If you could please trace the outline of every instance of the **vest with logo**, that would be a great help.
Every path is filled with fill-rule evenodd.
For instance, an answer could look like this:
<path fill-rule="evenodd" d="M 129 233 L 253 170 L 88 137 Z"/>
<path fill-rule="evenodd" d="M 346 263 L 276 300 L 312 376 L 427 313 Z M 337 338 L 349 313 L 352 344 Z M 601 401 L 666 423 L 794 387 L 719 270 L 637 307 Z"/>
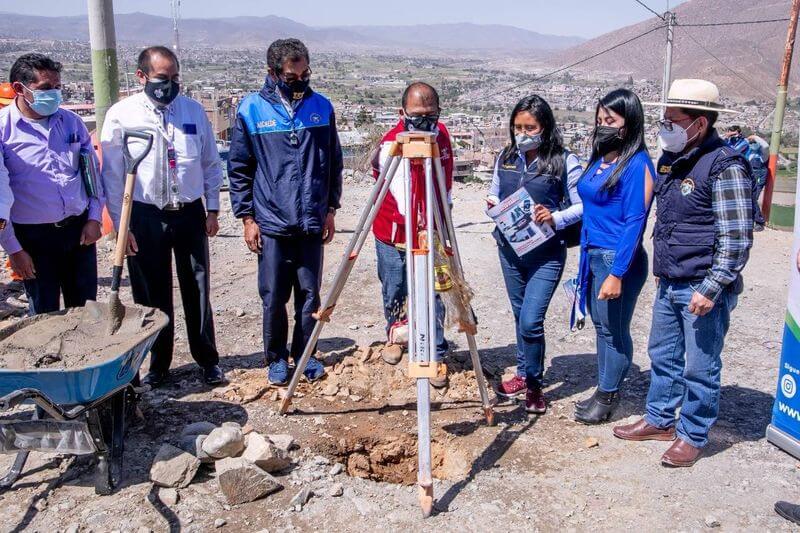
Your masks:
<path fill-rule="evenodd" d="M 526 169 L 526 161 L 518 155 L 513 161 L 501 153 L 497 171 L 499 182 L 499 198 L 501 202 L 513 194 L 523 186 L 529 194 L 534 203 L 542 205 L 551 211 L 558 211 L 565 195 L 564 186 L 564 177 L 540 173 L 534 164 L 530 169 Z M 539 253 L 563 246 L 561 240 L 554 237 L 536 249 Z M 495 228 L 494 235 L 500 244 L 506 244 L 505 239 L 499 229 Z M 566 173 L 566 152 L 564 158 L 565 169 Z"/>
<path fill-rule="evenodd" d="M 653 234 L 654 242 L 654 260 L 653 271 L 655 276 L 671 280 L 698 281 L 704 279 L 712 266 L 716 237 L 714 212 L 712 208 L 713 184 L 718 175 L 731 165 L 740 165 L 749 172 L 749 166 L 745 158 L 721 140 L 715 132 L 702 145 L 686 154 L 674 154 L 665 152 L 658 161 L 655 193 L 657 201 L 656 222 Z"/>

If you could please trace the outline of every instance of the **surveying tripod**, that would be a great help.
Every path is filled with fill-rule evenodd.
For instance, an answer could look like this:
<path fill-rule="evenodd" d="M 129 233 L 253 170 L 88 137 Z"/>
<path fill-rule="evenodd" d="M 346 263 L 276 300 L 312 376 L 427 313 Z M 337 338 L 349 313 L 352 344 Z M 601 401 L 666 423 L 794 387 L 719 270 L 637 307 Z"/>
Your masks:
<path fill-rule="evenodd" d="M 425 518 L 431 514 L 433 503 L 430 424 L 430 379 L 446 375 L 446 364 L 435 359 L 436 348 L 435 265 L 436 236 L 444 249 L 444 258 L 452 272 L 453 286 L 449 290 L 455 291 L 462 311 L 457 319 L 459 330 L 466 334 L 471 359 L 487 423 L 492 426 L 494 415 L 480 361 L 475 338 L 477 327 L 474 313 L 469 305 L 461 260 L 447 197 L 443 167 L 434 134 L 425 132 L 403 132 L 389 148 L 389 155 L 380 173 L 343 256 L 331 288 L 314 317 L 317 321 L 292 378 L 280 408 L 280 414 L 286 414 L 300 378 L 316 345 L 324 325 L 330 318 L 400 164 L 404 163 L 406 259 L 409 377 L 417 380 L 418 445 L 418 480 L 420 504 Z M 411 160 L 424 164 L 424 184 L 411 178 Z"/>

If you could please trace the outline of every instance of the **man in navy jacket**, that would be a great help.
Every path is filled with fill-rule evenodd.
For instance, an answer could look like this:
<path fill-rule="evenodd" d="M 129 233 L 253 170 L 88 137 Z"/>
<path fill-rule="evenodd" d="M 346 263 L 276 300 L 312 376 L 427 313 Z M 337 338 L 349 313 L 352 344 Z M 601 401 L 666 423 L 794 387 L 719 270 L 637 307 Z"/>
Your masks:
<path fill-rule="evenodd" d="M 243 221 L 245 240 L 249 249 L 258 255 L 258 285 L 263 304 L 263 339 L 271 383 L 280 385 L 288 382 L 288 319 L 285 307 L 294 290 L 295 323 L 290 353 L 295 361 L 299 359 L 314 327 L 313 313 L 318 310 L 324 245 L 332 240 L 335 231 L 334 216 L 340 206 L 343 162 L 332 103 L 308 87 L 311 74 L 308 49 L 297 38 L 273 41 L 267 53 L 269 71 L 262 89 L 245 97 L 239 105 L 229 153 L 230 196 L 234 215 Z M 321 378 L 325 372 L 322 364 L 312 356 L 304 373 L 310 381 Z"/>

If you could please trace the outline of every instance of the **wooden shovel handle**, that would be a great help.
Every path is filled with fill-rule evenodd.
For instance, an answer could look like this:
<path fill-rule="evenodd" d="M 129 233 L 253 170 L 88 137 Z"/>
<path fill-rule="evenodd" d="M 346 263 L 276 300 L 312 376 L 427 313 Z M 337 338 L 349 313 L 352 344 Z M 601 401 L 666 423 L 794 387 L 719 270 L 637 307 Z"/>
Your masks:
<path fill-rule="evenodd" d="M 113 266 L 118 267 L 123 266 L 127 248 L 130 218 L 131 216 L 133 191 L 135 182 L 135 174 L 129 173 L 126 177 L 119 225 Z"/>

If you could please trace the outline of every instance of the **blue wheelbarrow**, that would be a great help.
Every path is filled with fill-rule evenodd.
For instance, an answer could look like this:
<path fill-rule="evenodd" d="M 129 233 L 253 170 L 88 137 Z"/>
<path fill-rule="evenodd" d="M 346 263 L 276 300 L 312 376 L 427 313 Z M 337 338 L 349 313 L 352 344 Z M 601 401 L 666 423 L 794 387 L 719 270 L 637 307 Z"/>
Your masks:
<path fill-rule="evenodd" d="M 126 421 L 133 413 L 140 394 L 147 389 L 138 387 L 138 373 L 158 334 L 168 323 L 168 317 L 157 309 L 139 308 L 135 319 L 148 326 L 119 348 L 122 353 L 97 359 L 85 366 L 54 368 L 26 366 L 0 370 L 0 453 L 16 453 L 15 461 L 4 477 L 0 478 L 0 490 L 9 489 L 20 476 L 31 451 L 76 455 L 95 454 L 97 461 L 95 489 L 98 494 L 111 494 L 122 478 L 122 459 Z M 102 316 L 109 325 L 108 335 L 115 334 L 127 310 L 119 303 L 118 293 L 127 238 L 127 225 L 136 170 L 149 151 L 153 140 L 152 133 L 126 129 L 123 138 L 123 149 L 126 165 L 126 178 L 122 218 L 119 229 L 112 275 L 112 297 L 108 305 L 87 301 L 86 312 L 94 312 L 98 321 Z M 74 311 L 64 310 L 27 318 L 0 331 L 0 342 L 31 324 Z M 144 142 L 145 150 L 137 156 L 131 156 L 127 141 L 132 137 Z M 24 404 L 34 404 L 33 416 L 21 420 L 19 411 L 11 412 Z"/>
<path fill-rule="evenodd" d="M 7 474 L 0 479 L 0 490 L 10 489 L 20 475 L 31 451 L 76 455 L 95 454 L 96 460 L 95 490 L 99 494 L 110 494 L 121 480 L 124 437 L 128 418 L 132 415 L 139 397 L 146 388 L 137 387 L 139 370 L 158 334 L 168 323 L 167 315 L 158 310 L 148 309 L 147 319 L 150 325 L 140 339 L 135 339 L 135 345 L 116 356 L 83 367 L 56 369 L 52 368 L 0 369 L 0 427 L 0 453 L 16 453 L 16 459 Z M 67 312 L 67 310 L 24 319 L 11 327 L 0 330 L 0 341 L 24 327 L 27 322 Z M 32 404 L 36 407 L 31 418 L 19 419 L 20 414 L 10 412 L 23 404 Z"/>

